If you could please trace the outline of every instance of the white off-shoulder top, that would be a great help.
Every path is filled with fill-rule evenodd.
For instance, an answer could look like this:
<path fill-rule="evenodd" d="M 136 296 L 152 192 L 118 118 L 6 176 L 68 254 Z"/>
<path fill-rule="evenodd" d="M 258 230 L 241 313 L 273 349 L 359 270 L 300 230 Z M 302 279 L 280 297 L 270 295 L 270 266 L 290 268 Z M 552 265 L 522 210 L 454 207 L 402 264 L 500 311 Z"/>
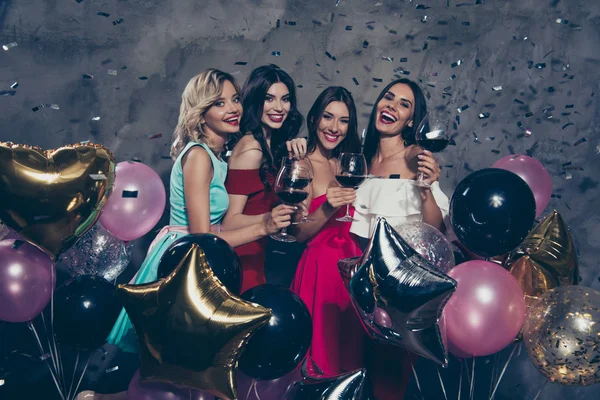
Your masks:
<path fill-rule="evenodd" d="M 350 232 L 364 238 L 369 238 L 374 229 L 379 216 L 383 216 L 392 227 L 405 222 L 422 221 L 421 200 L 418 186 L 414 184 L 415 180 L 400 179 L 372 178 L 365 181 L 357 190 L 357 197 L 353 205 L 355 209 L 354 216 L 355 220 L 352 224 Z M 448 214 L 449 210 L 449 199 L 441 190 L 437 181 L 431 187 L 432 194 L 441 211 L 447 231 L 446 235 L 451 241 L 453 236 L 451 232 Z"/>

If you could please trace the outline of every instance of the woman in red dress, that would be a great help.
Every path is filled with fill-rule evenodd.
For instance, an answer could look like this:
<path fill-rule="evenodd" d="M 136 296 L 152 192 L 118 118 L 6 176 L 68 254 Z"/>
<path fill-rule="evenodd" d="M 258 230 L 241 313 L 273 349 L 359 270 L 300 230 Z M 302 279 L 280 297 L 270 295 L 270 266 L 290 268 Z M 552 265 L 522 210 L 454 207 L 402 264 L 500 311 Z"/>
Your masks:
<path fill-rule="evenodd" d="M 297 240 L 308 242 L 300 261 L 291 289 L 302 298 L 311 312 L 313 320 L 313 333 L 310 355 L 312 359 L 325 374 L 332 375 L 362 367 L 364 333 L 336 265 L 339 259 L 361 255 L 361 251 L 357 241 L 349 232 L 351 223 L 335 221 L 345 214 L 346 205 L 352 204 L 355 198 L 355 189 L 343 188 L 336 182 L 337 158 L 341 152 L 360 152 L 360 141 L 357 131 L 356 109 L 351 94 L 343 87 L 329 87 L 318 96 L 307 117 L 308 131 L 307 156 L 312 165 L 313 175 L 309 212 L 310 223 L 296 225 L 295 232 Z"/>
<path fill-rule="evenodd" d="M 229 195 L 229 208 L 222 224 L 224 230 L 233 229 L 262 221 L 279 202 L 272 188 L 282 157 L 287 156 L 287 149 L 299 146 L 289 141 L 297 136 L 304 120 L 297 108 L 295 85 L 290 75 L 273 64 L 259 67 L 252 71 L 242 90 L 242 101 L 244 112 L 241 122 L 241 132 L 245 133 L 234 146 L 230 157 L 226 188 Z M 265 250 L 267 238 L 235 248 L 241 260 L 243 269 L 243 277 L 242 292 L 255 286 L 266 283 L 264 269 Z"/>

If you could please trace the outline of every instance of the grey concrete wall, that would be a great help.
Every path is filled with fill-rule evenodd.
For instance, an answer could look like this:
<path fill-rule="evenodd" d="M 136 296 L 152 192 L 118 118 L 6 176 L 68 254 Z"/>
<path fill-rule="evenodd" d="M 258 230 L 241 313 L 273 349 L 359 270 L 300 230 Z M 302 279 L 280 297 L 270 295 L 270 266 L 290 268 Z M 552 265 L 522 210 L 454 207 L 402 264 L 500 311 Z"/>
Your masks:
<path fill-rule="evenodd" d="M 384 85 L 397 75 L 419 80 L 428 93 L 430 105 L 446 104 L 461 111 L 456 129 L 455 145 L 440 156 L 445 167 L 441 184 L 449 195 L 457 183 L 472 170 L 487 167 L 505 154 L 530 152 L 552 173 L 555 196 L 547 209 L 558 208 L 575 232 L 581 249 L 582 284 L 600 289 L 600 223 L 598 181 L 600 170 L 599 99 L 600 0 L 368 0 L 156 0 L 102 1 L 80 0 L 0 0 L 0 45 L 16 42 L 18 46 L 0 52 L 0 90 L 5 96 L 0 97 L 0 139 L 50 148 L 87 139 L 109 146 L 120 161 L 136 157 L 166 178 L 172 163 L 168 155 L 171 134 L 177 119 L 180 94 L 189 78 L 209 66 L 232 72 L 242 83 L 251 69 L 265 63 L 277 63 L 291 74 L 297 84 L 301 111 L 306 113 L 319 91 L 329 85 L 343 85 L 353 92 L 359 108 L 361 127 L 365 127 L 372 103 Z M 500 391 L 505 398 L 533 399 L 543 380 L 524 355 L 513 361 Z M 540 399 L 588 398 L 593 391 L 547 385 Z M 59 109 L 47 108 L 31 111 L 41 104 L 57 104 Z M 479 113 L 489 113 L 489 118 L 479 119 Z M 12 96 L 12 83 L 19 82 Z"/>

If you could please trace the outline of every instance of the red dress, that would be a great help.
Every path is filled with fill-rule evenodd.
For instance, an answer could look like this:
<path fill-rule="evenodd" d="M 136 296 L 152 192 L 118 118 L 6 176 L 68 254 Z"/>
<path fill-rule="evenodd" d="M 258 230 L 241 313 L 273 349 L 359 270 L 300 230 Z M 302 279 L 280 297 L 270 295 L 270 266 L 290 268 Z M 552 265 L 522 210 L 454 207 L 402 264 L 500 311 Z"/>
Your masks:
<path fill-rule="evenodd" d="M 363 367 L 363 343 L 365 334 L 343 282 L 337 264 L 339 259 L 358 256 L 362 253 L 354 236 L 349 233 L 351 223 L 335 221 L 345 214 L 346 208 L 342 207 L 323 227 L 320 232 L 309 241 L 300 261 L 291 289 L 304 301 L 311 313 L 313 321 L 313 332 L 310 356 L 319 368 L 327 375 L 333 375 Z M 308 212 L 312 212 L 325 202 L 327 196 L 323 195 L 313 199 Z"/>
<path fill-rule="evenodd" d="M 233 195 L 242 195 L 249 196 L 243 211 L 244 215 L 256 215 L 268 213 L 278 204 L 278 200 L 273 190 L 267 191 L 259 175 L 259 169 L 246 170 L 234 169 L 229 169 L 225 184 L 228 194 Z M 267 239 L 263 238 L 259 240 L 237 247 L 235 250 L 241 260 L 243 271 L 242 293 L 250 288 L 266 283 L 264 267 Z M 272 188 L 274 186 L 274 177 L 269 172 L 266 177 Z"/>

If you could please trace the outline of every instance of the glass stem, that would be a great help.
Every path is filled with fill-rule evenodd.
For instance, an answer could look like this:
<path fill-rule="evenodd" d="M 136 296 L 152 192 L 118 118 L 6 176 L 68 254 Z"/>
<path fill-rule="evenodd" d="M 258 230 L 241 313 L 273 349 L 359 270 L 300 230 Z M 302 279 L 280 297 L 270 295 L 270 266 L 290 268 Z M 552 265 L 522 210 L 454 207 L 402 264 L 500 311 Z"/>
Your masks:
<path fill-rule="evenodd" d="M 287 236 L 287 227 L 285 227 L 281 229 L 281 235 L 283 236 Z"/>
<path fill-rule="evenodd" d="M 349 208 L 350 206 L 351 205 L 347 204 L 346 214 L 345 217 L 349 217 L 347 218 L 351 217 L 349 212 Z"/>

